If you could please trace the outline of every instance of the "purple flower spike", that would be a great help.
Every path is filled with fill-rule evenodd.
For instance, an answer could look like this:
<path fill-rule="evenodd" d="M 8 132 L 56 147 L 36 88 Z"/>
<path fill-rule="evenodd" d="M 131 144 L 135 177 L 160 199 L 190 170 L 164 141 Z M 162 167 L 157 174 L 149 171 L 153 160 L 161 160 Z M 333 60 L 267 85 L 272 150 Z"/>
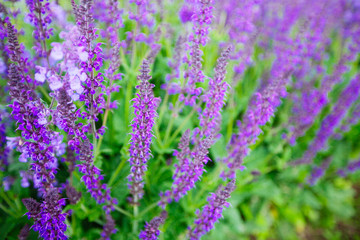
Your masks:
<path fill-rule="evenodd" d="M 182 92 L 179 98 L 180 101 L 184 101 L 185 105 L 195 106 L 196 101 L 197 97 L 202 93 L 202 89 L 196 87 L 196 83 L 203 82 L 205 78 L 205 76 L 202 70 L 202 57 L 203 53 L 200 48 L 200 46 L 205 46 L 208 40 L 208 37 L 210 26 L 213 17 L 212 13 L 213 5 L 212 7 L 213 1 L 211 0 L 198 0 L 196 6 L 194 14 L 192 16 L 193 27 L 193 31 L 189 37 L 190 48 L 189 50 L 190 60 L 187 61 L 189 68 L 185 74 L 185 78 L 187 78 L 186 87 Z"/>
<path fill-rule="evenodd" d="M 224 160 L 230 170 L 222 173 L 221 176 L 223 179 L 230 178 L 235 178 L 237 170 L 244 170 L 243 159 L 249 154 L 249 145 L 254 144 L 261 132 L 260 126 L 266 124 L 274 114 L 277 106 L 279 106 L 281 102 L 280 98 L 285 96 L 286 92 L 285 86 L 289 77 L 291 72 L 289 71 L 284 73 L 270 83 L 260 92 L 256 93 L 249 108 L 246 113 L 242 122 L 238 122 L 239 133 L 233 136 L 229 144 L 229 155 Z"/>
<path fill-rule="evenodd" d="M 187 4 L 189 3 L 185 4 L 184 4 L 182 8 L 180 9 L 179 13 L 179 17 L 182 23 L 185 23 L 191 21 L 192 17 L 192 16 L 194 13 L 194 11 L 192 7 Z"/>
<path fill-rule="evenodd" d="M 101 240 L 108 240 L 112 239 L 110 237 L 111 235 L 116 233 L 117 231 L 115 227 L 115 222 L 113 218 L 112 218 L 110 214 L 106 214 L 106 224 L 104 225 L 103 232 L 101 234 Z"/>
<path fill-rule="evenodd" d="M 338 175 L 342 177 L 346 177 L 347 175 L 355 172 L 359 170 L 360 170 L 360 160 L 353 160 L 355 161 L 350 161 L 346 167 L 342 169 L 339 169 L 337 173 Z"/>
<path fill-rule="evenodd" d="M 25 224 L 23 228 L 21 230 L 18 236 L 18 239 L 21 240 L 27 240 L 30 230 L 30 226 L 27 224 Z"/>
<path fill-rule="evenodd" d="M 320 128 L 314 140 L 307 150 L 302 158 L 291 163 L 292 165 L 307 164 L 311 163 L 318 152 L 327 146 L 327 142 L 329 138 L 333 135 L 336 128 L 340 123 L 342 119 L 345 115 L 350 106 L 356 101 L 359 96 L 360 90 L 360 75 L 357 75 L 349 84 L 343 91 L 340 96 L 331 113 L 323 120 Z"/>
<path fill-rule="evenodd" d="M 167 217 L 167 212 L 165 211 L 163 211 L 159 217 L 157 217 L 153 218 L 150 222 L 145 224 L 145 229 L 140 233 L 139 238 L 143 240 L 156 240 L 160 234 L 159 227 L 161 225 L 165 222 L 165 220 Z"/>
<path fill-rule="evenodd" d="M 66 191 L 66 196 L 67 196 L 70 203 L 71 204 L 73 205 L 77 203 L 80 199 L 82 195 L 80 191 L 79 193 L 75 188 L 68 184 L 67 184 L 65 189 Z"/>
<path fill-rule="evenodd" d="M 330 158 L 325 159 L 321 165 L 322 166 L 315 166 L 312 170 L 311 174 L 308 179 L 308 184 L 312 185 L 312 186 L 316 184 L 320 178 L 324 175 L 329 166 L 331 162 L 332 158 L 328 157 Z"/>
<path fill-rule="evenodd" d="M 175 173 L 173 177 L 173 182 L 172 189 L 161 194 L 161 200 L 159 204 L 164 208 L 166 204 L 172 202 L 173 200 L 178 201 L 184 196 L 186 195 L 188 191 L 195 187 L 195 183 L 199 180 L 205 170 L 204 169 L 204 165 L 210 160 L 207 155 L 211 146 L 214 142 L 211 137 L 200 140 L 192 150 L 188 149 L 189 138 L 190 132 L 186 131 L 183 136 L 179 145 L 180 153 L 176 153 L 179 163 L 175 165 Z"/>
<path fill-rule="evenodd" d="M 147 162 L 150 158 L 151 154 L 150 147 L 153 134 L 152 133 L 152 129 L 155 123 L 154 119 L 157 115 L 156 109 L 157 109 L 160 99 L 154 97 L 153 91 L 154 85 L 148 81 L 152 78 L 149 74 L 150 71 L 148 61 L 144 60 L 140 70 L 140 74 L 137 78 L 141 83 L 135 88 L 139 90 L 139 92 L 133 100 L 133 107 L 135 116 L 131 124 L 132 130 L 130 144 L 130 157 L 129 161 L 131 166 L 131 172 L 128 178 L 129 182 L 128 186 L 129 186 L 132 197 L 131 201 L 136 205 L 143 195 L 143 177 L 147 167 Z"/>
<path fill-rule="evenodd" d="M 34 29 L 33 35 L 35 39 L 35 44 L 34 48 L 39 57 L 47 57 L 47 52 L 46 48 L 45 39 L 48 39 L 53 33 L 53 29 L 48 27 L 52 21 L 51 16 L 50 5 L 48 0 L 26 0 L 26 3 L 30 11 L 28 15 L 30 21 L 35 27 L 35 31 Z"/>
<path fill-rule="evenodd" d="M 222 212 L 224 207 L 229 207 L 230 204 L 226 201 L 230 196 L 235 189 L 235 180 L 231 180 L 225 187 L 221 186 L 217 189 L 216 193 L 212 193 L 208 199 L 208 204 L 204 206 L 201 212 L 198 209 L 197 214 L 197 219 L 194 221 L 195 227 L 191 229 L 190 228 L 189 237 L 190 240 L 195 240 L 199 239 L 209 231 L 214 228 L 214 224 L 222 217 Z"/>
<path fill-rule="evenodd" d="M 66 230 L 66 225 L 64 222 L 66 218 L 66 214 L 62 212 L 62 208 L 65 204 L 65 199 L 59 199 L 59 195 L 56 189 L 49 191 L 45 197 L 45 201 L 41 204 L 31 198 L 21 200 L 29 212 L 25 214 L 30 218 L 33 218 L 35 222 L 32 228 L 36 231 L 38 231 L 40 236 L 46 240 L 61 239 L 67 239 L 64 233 Z"/>
<path fill-rule="evenodd" d="M 214 79 L 210 79 L 209 86 L 209 90 L 203 95 L 202 99 L 206 105 L 204 110 L 200 115 L 200 124 L 202 133 L 206 136 L 213 136 L 220 131 L 221 111 L 225 103 L 225 99 L 228 86 L 227 82 L 224 81 L 226 72 L 226 68 L 228 61 L 229 55 L 231 51 L 231 47 L 228 47 L 222 54 L 220 58 L 218 59 L 216 68 L 215 69 L 215 75 Z"/>
<path fill-rule="evenodd" d="M 4 171 L 6 166 L 8 165 L 8 159 L 10 152 L 11 151 L 7 145 L 6 134 L 6 128 L 8 124 L 9 120 L 9 115 L 5 110 L 0 108 L 0 171 Z"/>

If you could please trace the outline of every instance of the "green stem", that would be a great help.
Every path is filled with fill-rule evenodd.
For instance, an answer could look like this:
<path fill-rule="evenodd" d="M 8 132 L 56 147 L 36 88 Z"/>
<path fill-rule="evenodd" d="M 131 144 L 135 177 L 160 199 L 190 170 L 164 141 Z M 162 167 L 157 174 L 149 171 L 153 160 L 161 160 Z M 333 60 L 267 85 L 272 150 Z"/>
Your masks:
<path fill-rule="evenodd" d="M 156 124 L 155 127 L 154 126 L 156 140 L 161 148 L 163 147 L 163 141 L 162 143 L 161 138 L 159 130 L 159 124 Z"/>
<path fill-rule="evenodd" d="M 138 214 L 138 218 L 139 218 L 152 209 L 158 206 L 158 202 L 156 202 L 150 205 Z"/>
<path fill-rule="evenodd" d="M 16 204 L 15 206 L 11 200 L 10 202 L 10 200 L 6 194 L 5 192 L 1 192 L 1 195 L 2 197 L 11 208 L 16 209 L 17 209 Z"/>
<path fill-rule="evenodd" d="M 1 204 L 0 203 L 0 208 L 6 213 L 9 215 L 14 216 L 12 217 L 17 218 L 18 216 L 14 213 L 10 211 L 10 210 Z"/>
<path fill-rule="evenodd" d="M 133 218 L 134 216 L 133 225 L 133 229 L 132 229 L 134 234 L 137 234 L 138 230 L 138 216 L 139 212 L 138 205 L 137 206 L 138 202 L 137 196 L 135 193 L 134 198 L 134 203 L 135 203 L 133 207 Z"/>
<path fill-rule="evenodd" d="M 188 114 L 184 121 L 182 123 L 176 130 L 172 135 L 170 139 L 166 142 L 164 139 L 164 143 L 166 143 L 166 148 L 171 145 L 171 144 L 177 136 L 183 129 L 184 127 L 190 119 L 195 112 L 196 112 L 195 108 L 190 112 L 192 113 Z"/>
<path fill-rule="evenodd" d="M 167 92 L 166 94 L 163 101 L 162 100 L 162 105 L 160 111 L 158 120 L 158 124 L 160 127 L 165 111 L 167 108 L 167 103 L 169 98 L 169 94 Z"/>
<path fill-rule="evenodd" d="M 38 87 L 41 92 L 49 103 L 52 101 L 52 100 L 48 93 L 44 88 L 45 87 L 40 86 Z"/>
<path fill-rule="evenodd" d="M 114 173 L 114 175 L 113 173 L 108 183 L 109 187 L 112 186 L 113 183 L 123 167 L 126 162 L 125 159 L 122 159 L 120 163 L 118 165 Z"/>
<path fill-rule="evenodd" d="M 133 215 L 127 211 L 117 206 L 114 206 L 115 210 L 131 218 L 133 218 Z"/>
<path fill-rule="evenodd" d="M 168 139 L 171 131 L 172 129 L 173 123 L 174 125 L 175 118 L 173 117 L 171 117 L 169 125 L 167 127 L 165 135 L 163 142 L 164 144 L 168 145 L 170 144 L 167 144 Z"/>

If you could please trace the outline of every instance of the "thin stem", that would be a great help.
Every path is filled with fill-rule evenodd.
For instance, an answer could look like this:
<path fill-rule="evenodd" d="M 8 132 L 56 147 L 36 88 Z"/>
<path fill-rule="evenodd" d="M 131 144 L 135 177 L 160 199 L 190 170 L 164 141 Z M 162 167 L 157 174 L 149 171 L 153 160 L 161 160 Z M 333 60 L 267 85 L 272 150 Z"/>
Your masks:
<path fill-rule="evenodd" d="M 133 218 L 133 215 L 127 211 L 115 205 L 114 208 L 115 210 L 131 218 Z"/>
<path fill-rule="evenodd" d="M 6 213 L 14 217 L 15 218 L 19 217 L 18 216 L 7 208 L 1 204 L 0 203 L 0 208 Z"/>
<path fill-rule="evenodd" d="M 150 205 L 138 214 L 138 218 L 142 217 L 143 215 L 154 208 L 158 206 L 158 202 L 156 202 Z"/>
<path fill-rule="evenodd" d="M 172 129 L 173 123 L 174 125 L 175 117 L 171 117 L 169 125 L 167 127 L 165 135 L 163 142 L 166 144 L 167 144 L 167 141 L 169 137 L 170 133 Z"/>
<path fill-rule="evenodd" d="M 45 87 L 40 86 L 38 87 L 41 92 L 49 103 L 53 100 L 52 99 L 44 88 Z"/>
<path fill-rule="evenodd" d="M 160 127 L 165 111 L 168 108 L 166 108 L 169 97 L 169 95 L 167 92 L 166 94 L 163 101 L 162 100 L 162 105 L 160 111 L 158 120 L 158 124 Z"/>
<path fill-rule="evenodd" d="M 125 159 L 122 159 L 120 163 L 118 165 L 114 173 L 111 177 L 108 183 L 109 186 L 113 186 L 112 185 L 118 175 L 125 164 L 126 163 Z"/>
<path fill-rule="evenodd" d="M 137 220 L 139 212 L 138 205 L 138 197 L 136 193 L 134 196 L 133 216 L 134 217 L 133 224 L 133 229 L 132 229 L 134 234 L 137 234 L 138 228 L 138 220 Z"/>
<path fill-rule="evenodd" d="M 171 145 L 171 144 L 177 136 L 183 129 L 184 127 L 196 111 L 195 107 L 188 115 L 182 123 L 172 135 L 170 139 L 167 142 L 165 146 L 167 147 Z M 165 143 L 165 140 L 164 141 Z"/>
<path fill-rule="evenodd" d="M 2 191 L 1 194 L 2 198 L 6 201 L 8 205 L 15 209 L 17 209 L 16 204 L 15 206 L 11 200 L 10 202 L 10 200 L 6 194 L 6 193 Z"/>

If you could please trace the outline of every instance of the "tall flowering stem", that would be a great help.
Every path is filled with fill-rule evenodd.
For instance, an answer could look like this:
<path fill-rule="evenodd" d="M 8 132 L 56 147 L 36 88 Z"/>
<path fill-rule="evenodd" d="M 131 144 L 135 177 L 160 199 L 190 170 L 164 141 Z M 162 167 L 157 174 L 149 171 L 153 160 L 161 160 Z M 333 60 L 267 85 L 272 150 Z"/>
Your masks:
<path fill-rule="evenodd" d="M 51 17 L 50 4 L 48 0 L 26 0 L 26 3 L 30 11 L 28 15 L 30 21 L 35 27 L 33 34 L 35 40 L 34 44 L 34 48 L 39 57 L 46 57 L 48 56 L 46 44 L 45 40 L 49 38 L 53 33 L 53 29 L 48 27 L 52 21 Z"/>
<path fill-rule="evenodd" d="M 85 185 L 88 191 L 98 204 L 105 204 L 104 206 L 107 222 L 112 219 L 110 214 L 117 202 L 117 200 L 111 197 L 110 189 L 108 188 L 107 184 L 102 184 L 103 177 L 99 168 L 95 167 L 93 163 L 93 147 L 86 135 L 82 131 L 83 123 L 77 123 L 78 116 L 81 116 L 80 109 L 76 109 L 76 107 L 72 101 L 71 97 L 68 94 L 65 87 L 62 87 L 57 93 L 56 97 L 58 101 L 57 111 L 59 113 L 57 122 L 59 127 L 68 133 L 69 139 L 68 143 L 70 148 L 77 154 L 76 158 L 82 163 L 77 166 L 80 172 L 84 174 L 81 178 L 81 180 Z M 107 234 L 114 231 L 109 231 L 109 227 L 114 225 L 109 223 L 104 230 L 103 235 L 108 236 Z"/>
<path fill-rule="evenodd" d="M 0 171 L 4 171 L 6 166 L 8 165 L 8 158 L 10 153 L 10 149 L 7 147 L 6 138 L 6 129 L 8 124 L 6 123 L 8 122 L 4 121 L 10 117 L 9 115 L 4 109 L 0 108 Z"/>
<path fill-rule="evenodd" d="M 167 204 L 174 200 L 179 201 L 187 192 L 193 188 L 204 172 L 204 166 L 210 159 L 207 155 L 210 148 L 214 142 L 214 139 L 220 130 L 221 116 L 221 110 L 225 103 L 225 99 L 228 85 L 225 81 L 226 69 L 230 52 L 231 52 L 231 47 L 229 47 L 223 51 L 220 58 L 218 59 L 214 78 L 209 80 L 209 88 L 202 97 L 205 107 L 200 113 L 199 119 L 201 128 L 194 131 L 195 145 L 191 151 L 189 147 L 190 141 L 190 131 L 188 130 L 184 133 L 180 141 L 179 146 L 180 151 L 175 151 L 174 154 L 177 158 L 179 162 L 175 165 L 176 169 L 173 178 L 174 182 L 171 190 L 161 193 L 161 198 L 160 205 L 164 208 Z"/>
<path fill-rule="evenodd" d="M 102 91 L 106 88 L 103 83 L 103 79 L 102 73 L 98 72 L 103 64 L 103 60 L 101 56 L 102 51 L 101 47 L 101 43 L 97 43 L 94 47 L 94 41 L 98 36 L 94 27 L 92 13 L 91 15 L 92 4 L 92 0 L 83 0 L 79 6 L 72 1 L 73 9 L 81 35 L 77 44 L 83 48 L 84 58 L 80 65 L 81 67 L 81 71 L 87 75 L 83 85 L 84 90 L 79 99 L 84 102 L 87 109 L 87 111 L 82 112 L 82 117 L 88 119 L 88 124 L 83 127 L 83 131 L 92 133 L 97 139 L 99 133 L 103 134 L 103 128 L 96 130 L 95 123 L 98 119 L 97 114 L 102 114 L 105 107 L 105 102 Z M 96 138 L 92 144 L 96 144 Z"/>
<path fill-rule="evenodd" d="M 66 240 L 68 238 L 63 234 L 66 230 L 66 224 L 64 223 L 66 218 L 66 214 L 62 213 L 62 207 L 65 206 L 65 199 L 59 199 L 59 193 L 54 189 L 46 195 L 44 202 L 40 204 L 33 199 L 23 199 L 23 203 L 29 212 L 25 215 L 34 219 L 35 223 L 32 227 L 35 231 L 38 231 L 41 237 L 47 240 L 60 239 Z"/>
<path fill-rule="evenodd" d="M 196 101 L 197 97 L 201 94 L 202 90 L 196 87 L 196 83 L 203 82 L 205 77 L 202 68 L 202 56 L 203 54 L 199 46 L 205 46 L 208 40 L 209 29 L 212 22 L 213 17 L 212 13 L 213 7 L 213 0 L 198 0 L 196 6 L 194 14 L 192 15 L 193 31 L 189 36 L 189 41 L 190 47 L 189 52 L 190 58 L 187 62 L 189 68 L 184 76 L 186 80 L 179 98 L 180 101 L 184 101 L 185 105 L 195 106 Z"/>
<path fill-rule="evenodd" d="M 312 126 L 316 118 L 324 107 L 330 102 L 328 96 L 335 84 L 340 82 L 343 74 L 347 72 L 349 68 L 346 64 L 355 60 L 358 52 L 360 51 L 360 43 L 358 39 L 360 32 L 360 27 L 358 24 L 359 8 L 354 6 L 354 2 L 350 1 L 341 7 L 342 3 L 333 3 L 324 5 L 322 10 L 327 17 L 325 19 L 322 14 L 318 14 L 318 18 L 313 18 L 308 24 L 312 25 L 312 31 L 307 31 L 308 34 L 317 34 L 307 38 L 312 40 L 306 43 L 302 48 L 307 50 L 303 53 L 305 60 L 308 55 L 313 57 L 315 61 L 319 61 L 324 57 L 319 53 L 323 53 L 323 49 L 316 49 L 326 46 L 328 41 L 325 37 L 329 35 L 329 27 L 333 27 L 334 22 L 341 22 L 343 34 L 342 47 L 344 52 L 338 62 L 334 67 L 331 74 L 325 76 L 321 82 L 320 88 L 313 88 L 313 82 L 304 82 L 300 79 L 294 87 L 302 89 L 301 95 L 294 97 L 294 114 L 290 119 L 290 124 L 293 125 L 289 129 L 291 133 L 289 139 L 291 144 L 295 144 L 296 139 L 304 135 L 307 130 Z M 297 75 L 305 75 L 311 65 L 307 63 L 308 67 L 303 66 Z M 324 69 L 318 69 L 318 74 L 324 73 Z M 344 20 L 338 21 L 339 17 Z M 319 42 L 317 46 L 313 43 Z M 342 9 L 341 11 L 336 9 Z"/>
<path fill-rule="evenodd" d="M 225 104 L 225 99 L 228 87 L 229 87 L 228 82 L 224 81 L 226 73 L 226 67 L 228 63 L 229 55 L 232 49 L 233 48 L 229 47 L 224 51 L 222 52 L 221 56 L 217 61 L 217 65 L 215 69 L 215 74 L 214 78 L 209 80 L 209 87 L 208 91 L 203 94 L 202 99 L 205 104 L 205 108 L 200 115 L 200 122 L 201 132 L 206 136 L 210 136 L 214 135 L 220 131 L 221 115 L 221 111 Z"/>
<path fill-rule="evenodd" d="M 231 180 L 226 186 L 221 186 L 217 189 L 216 193 L 212 193 L 208 198 L 208 204 L 203 207 L 202 211 L 197 211 L 197 218 L 194 222 L 195 226 L 189 230 L 189 240 L 195 240 L 199 239 L 209 231 L 214 228 L 214 224 L 222 217 L 222 212 L 224 207 L 229 207 L 230 204 L 226 201 L 231 195 L 231 194 L 235 189 L 235 180 Z"/>
<path fill-rule="evenodd" d="M 167 212 L 165 211 L 163 211 L 159 217 L 156 217 L 152 219 L 149 223 L 146 223 L 145 228 L 139 235 L 139 239 L 146 240 L 156 240 L 157 238 L 160 234 L 159 228 L 165 221 L 167 217 Z"/>
<path fill-rule="evenodd" d="M 59 146 L 57 141 L 58 133 L 53 132 L 49 127 L 50 123 L 46 120 L 49 111 L 37 96 L 31 84 L 33 81 L 22 67 L 27 65 L 21 49 L 18 43 L 14 28 L 8 21 L 7 25 L 8 47 L 10 58 L 12 62 L 8 71 L 9 83 L 9 93 L 13 101 L 11 105 L 13 118 L 15 120 L 24 142 L 19 148 L 21 152 L 19 160 L 25 163 L 28 158 L 32 159 L 31 168 L 34 172 L 34 184 L 45 199 L 42 205 L 42 213 L 39 219 L 34 218 L 35 222 L 34 229 L 38 231 L 44 239 L 52 239 L 54 235 L 60 239 L 66 239 L 64 233 L 66 230 L 65 217 L 67 215 L 61 212 L 61 204 L 57 205 L 46 198 L 54 199 L 50 196 L 54 196 L 60 201 L 58 197 L 58 190 L 55 186 L 55 175 L 57 171 L 57 160 L 55 156 L 55 149 Z"/>
<path fill-rule="evenodd" d="M 156 110 L 158 106 L 160 99 L 154 97 L 153 91 L 154 85 L 148 81 L 152 78 L 149 74 L 150 71 L 148 61 L 144 60 L 140 70 L 140 74 L 137 78 L 140 83 L 136 87 L 139 91 L 133 101 L 134 112 L 135 116 L 131 124 L 132 130 L 130 142 L 130 158 L 129 160 L 131 168 L 131 172 L 128 178 L 129 182 L 128 186 L 132 195 L 131 200 L 134 204 L 138 204 L 138 202 L 143 196 L 143 185 L 144 187 L 143 177 L 147 168 L 147 162 L 151 156 L 151 152 L 150 147 L 153 135 L 152 133 L 152 129 L 155 123 L 155 119 L 157 116 Z"/>
<path fill-rule="evenodd" d="M 360 102 L 355 102 L 353 105 L 352 109 L 349 111 L 348 116 L 346 119 L 344 119 L 338 128 L 338 129 L 334 135 L 334 137 L 339 138 L 341 138 L 342 134 L 346 133 L 347 132 L 351 129 L 351 127 L 358 124 L 360 120 Z"/>
<path fill-rule="evenodd" d="M 285 96 L 286 92 L 285 86 L 291 72 L 288 72 L 276 79 L 271 83 L 261 92 L 256 93 L 253 102 L 246 113 L 242 122 L 238 122 L 239 133 L 233 136 L 229 144 L 229 154 L 224 160 L 229 169 L 221 174 L 221 178 L 235 178 L 236 174 L 236 170 L 244 170 L 243 159 L 249 154 L 249 145 L 254 144 L 261 133 L 260 126 L 266 124 L 274 114 L 277 106 L 281 103 L 280 98 Z"/>

